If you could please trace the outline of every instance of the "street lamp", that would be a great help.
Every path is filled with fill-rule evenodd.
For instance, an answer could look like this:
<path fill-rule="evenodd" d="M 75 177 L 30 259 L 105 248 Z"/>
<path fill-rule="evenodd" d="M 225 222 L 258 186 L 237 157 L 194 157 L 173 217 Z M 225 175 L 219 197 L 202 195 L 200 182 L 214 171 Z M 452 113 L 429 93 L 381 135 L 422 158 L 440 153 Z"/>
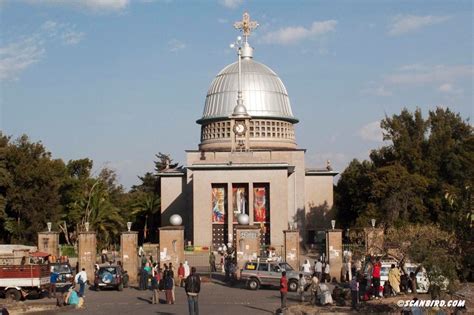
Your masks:
<path fill-rule="evenodd" d="M 89 222 L 85 222 L 84 226 L 87 233 L 88 231 L 89 233 L 89 226 L 90 226 Z"/>
<path fill-rule="evenodd" d="M 127 227 L 129 233 L 131 231 L 132 223 L 133 222 L 127 222 Z"/>
<path fill-rule="evenodd" d="M 376 219 L 371 219 L 371 223 L 373 229 L 374 227 L 375 229 Z"/>
<path fill-rule="evenodd" d="M 47 222 L 47 226 L 48 232 L 51 232 L 52 226 L 52 222 Z"/>
<path fill-rule="evenodd" d="M 333 231 L 335 228 L 336 220 L 331 220 L 331 224 Z"/>

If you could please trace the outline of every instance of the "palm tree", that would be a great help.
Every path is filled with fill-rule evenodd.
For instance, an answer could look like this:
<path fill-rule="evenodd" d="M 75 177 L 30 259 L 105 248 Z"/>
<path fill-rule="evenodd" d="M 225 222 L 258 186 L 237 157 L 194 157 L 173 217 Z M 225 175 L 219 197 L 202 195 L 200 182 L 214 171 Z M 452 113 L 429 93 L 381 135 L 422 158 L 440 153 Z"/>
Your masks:
<path fill-rule="evenodd" d="M 133 206 L 132 215 L 138 216 L 145 216 L 144 231 L 144 240 L 148 239 L 147 238 L 148 223 L 148 219 L 154 216 L 160 209 L 160 198 L 156 195 L 152 193 L 144 193 L 139 199 Z M 154 231 L 154 223 L 151 224 L 152 231 Z"/>

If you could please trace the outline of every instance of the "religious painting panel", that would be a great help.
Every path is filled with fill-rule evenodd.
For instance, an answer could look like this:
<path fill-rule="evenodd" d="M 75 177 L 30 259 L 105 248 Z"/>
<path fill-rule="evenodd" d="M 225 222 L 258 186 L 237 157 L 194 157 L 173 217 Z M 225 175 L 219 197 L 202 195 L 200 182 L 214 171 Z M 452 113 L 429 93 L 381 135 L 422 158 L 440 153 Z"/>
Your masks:
<path fill-rule="evenodd" d="M 253 207 L 254 215 L 254 224 L 260 227 L 261 233 L 261 246 L 270 245 L 270 200 L 269 196 L 270 190 L 269 184 L 254 184 L 254 203 Z"/>
<path fill-rule="evenodd" d="M 223 185 L 212 185 L 212 224 L 226 224 L 226 187 Z"/>
<path fill-rule="evenodd" d="M 241 214 L 249 214 L 248 195 L 248 185 L 246 184 L 233 184 L 232 189 L 233 199 L 233 207 L 232 205 L 233 213 L 233 223 L 236 224 L 238 223 L 238 216 Z"/>

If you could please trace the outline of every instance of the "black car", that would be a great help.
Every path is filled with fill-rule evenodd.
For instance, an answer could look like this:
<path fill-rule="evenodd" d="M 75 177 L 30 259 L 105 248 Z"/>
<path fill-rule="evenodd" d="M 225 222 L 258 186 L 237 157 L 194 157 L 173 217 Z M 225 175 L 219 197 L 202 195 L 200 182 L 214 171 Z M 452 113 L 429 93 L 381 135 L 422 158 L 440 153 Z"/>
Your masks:
<path fill-rule="evenodd" d="M 119 290 L 117 291 L 122 291 L 124 286 L 123 279 L 123 271 L 121 267 L 117 265 L 108 265 L 106 266 L 99 266 L 99 268 L 97 271 L 96 270 L 94 284 L 97 291 L 103 288 L 113 288 Z"/>
<path fill-rule="evenodd" d="M 50 266 L 50 272 L 56 272 L 58 275 L 56 286 L 59 287 L 71 285 L 74 279 L 72 269 L 69 263 L 66 263 L 58 262 L 56 263 L 51 263 Z"/>

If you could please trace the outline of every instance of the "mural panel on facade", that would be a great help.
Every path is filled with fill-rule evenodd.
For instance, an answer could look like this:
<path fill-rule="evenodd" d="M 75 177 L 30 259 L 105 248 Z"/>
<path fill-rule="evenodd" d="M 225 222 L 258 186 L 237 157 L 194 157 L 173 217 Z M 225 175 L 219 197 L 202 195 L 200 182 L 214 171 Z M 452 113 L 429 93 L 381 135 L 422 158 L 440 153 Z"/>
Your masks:
<path fill-rule="evenodd" d="M 261 230 L 261 245 L 268 245 L 270 242 L 270 215 L 269 192 L 269 184 L 255 184 L 253 189 L 254 197 L 254 203 L 253 207 L 254 215 L 254 223 L 260 226 Z"/>
<path fill-rule="evenodd" d="M 225 191 L 225 187 L 220 187 L 216 186 L 212 188 L 212 221 L 213 223 L 217 223 L 224 224 L 225 222 L 225 199 L 226 195 Z"/>
<path fill-rule="evenodd" d="M 249 214 L 248 209 L 248 189 L 246 185 L 242 184 L 243 185 L 238 184 L 233 185 L 232 189 L 233 197 L 233 223 L 237 223 L 238 221 L 238 216 L 241 214 Z"/>

